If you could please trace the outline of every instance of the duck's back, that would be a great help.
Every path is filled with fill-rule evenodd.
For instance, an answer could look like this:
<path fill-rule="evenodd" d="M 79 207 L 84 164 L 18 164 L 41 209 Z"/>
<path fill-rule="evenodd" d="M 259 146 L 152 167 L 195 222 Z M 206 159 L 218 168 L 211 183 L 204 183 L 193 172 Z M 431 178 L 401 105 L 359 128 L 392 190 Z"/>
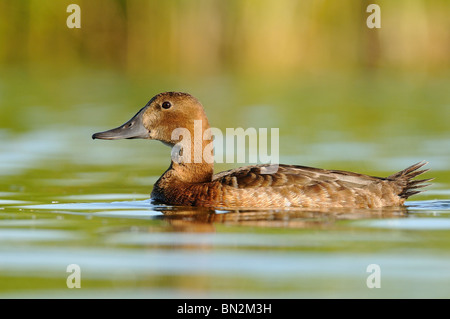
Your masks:
<path fill-rule="evenodd" d="M 402 205 L 407 197 L 419 192 L 415 189 L 426 185 L 420 184 L 428 180 L 410 180 L 414 177 L 424 172 L 426 170 L 417 170 L 426 163 L 419 163 L 386 178 L 375 177 L 351 172 L 335 170 L 327 170 L 303 166 L 285 165 L 279 165 L 275 173 L 265 173 L 271 171 L 267 165 L 260 165 L 248 166 L 219 173 L 213 176 L 212 181 L 207 183 L 179 185 L 172 183 L 166 185 L 171 189 L 161 190 L 157 192 L 167 192 L 165 196 L 155 196 L 160 200 L 169 204 L 216 207 L 249 207 L 270 208 L 293 207 L 315 208 L 334 207 L 373 208 Z"/>
<path fill-rule="evenodd" d="M 216 174 L 213 178 L 213 182 L 219 184 L 222 191 L 220 200 L 224 206 L 249 207 L 303 207 L 307 208 L 330 207 L 347 207 L 370 208 L 393 206 L 398 206 L 403 204 L 406 198 L 418 192 L 415 188 L 422 187 L 421 183 L 427 180 L 411 181 L 412 178 L 424 172 L 416 170 L 426 163 L 418 163 L 398 173 L 386 178 L 375 177 L 351 172 L 335 170 L 327 170 L 303 166 L 285 165 L 279 165 L 276 173 L 264 174 L 268 165 L 261 165 L 249 166 Z"/>

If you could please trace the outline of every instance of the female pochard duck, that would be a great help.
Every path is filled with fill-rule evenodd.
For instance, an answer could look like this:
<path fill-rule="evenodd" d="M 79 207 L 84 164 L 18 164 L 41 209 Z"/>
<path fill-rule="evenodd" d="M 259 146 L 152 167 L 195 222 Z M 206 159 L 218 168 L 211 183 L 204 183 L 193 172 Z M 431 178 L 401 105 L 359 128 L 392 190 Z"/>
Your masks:
<path fill-rule="evenodd" d="M 279 208 L 288 207 L 321 208 L 329 207 L 376 208 L 392 206 L 402 206 L 407 198 L 419 192 L 418 188 L 426 186 L 422 183 L 429 180 L 411 180 L 416 176 L 428 170 L 419 170 L 426 162 L 418 163 L 386 178 L 381 178 L 345 171 L 329 170 L 293 165 L 279 165 L 277 170 L 269 173 L 269 164 L 247 166 L 215 174 L 213 172 L 213 163 L 202 156 L 200 161 L 183 160 L 183 148 L 179 149 L 174 148 L 180 140 L 174 140 L 172 132 L 178 128 L 186 129 L 194 135 L 194 121 L 201 121 L 202 135 L 210 127 L 202 105 L 198 100 L 189 94 L 176 92 L 165 92 L 155 96 L 132 118 L 121 126 L 114 129 L 93 134 L 92 139 L 132 139 L 137 138 L 158 140 L 173 148 L 172 154 L 179 152 L 177 159 L 173 157 L 169 168 L 159 179 L 154 186 L 151 196 L 156 201 L 173 205 L 215 207 Z M 200 148 L 197 140 L 191 138 L 191 159 L 195 157 L 194 150 Z M 202 139 L 202 152 L 212 140 Z"/>

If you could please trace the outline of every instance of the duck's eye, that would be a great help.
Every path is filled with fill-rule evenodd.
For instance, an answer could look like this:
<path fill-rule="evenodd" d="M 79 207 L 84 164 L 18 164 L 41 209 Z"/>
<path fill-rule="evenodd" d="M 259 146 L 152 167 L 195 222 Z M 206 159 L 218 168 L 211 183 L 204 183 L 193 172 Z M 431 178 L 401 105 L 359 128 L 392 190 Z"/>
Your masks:
<path fill-rule="evenodd" d="M 166 101 L 162 103 L 162 108 L 167 109 L 169 109 L 172 105 L 170 102 Z"/>

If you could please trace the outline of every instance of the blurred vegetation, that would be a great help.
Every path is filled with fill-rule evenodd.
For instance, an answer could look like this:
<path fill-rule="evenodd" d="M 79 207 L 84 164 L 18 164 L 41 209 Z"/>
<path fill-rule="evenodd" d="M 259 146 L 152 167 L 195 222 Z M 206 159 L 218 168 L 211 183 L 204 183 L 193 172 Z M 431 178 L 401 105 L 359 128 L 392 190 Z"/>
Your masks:
<path fill-rule="evenodd" d="M 94 0 L 0 0 L 0 66 L 20 65 L 28 67 L 50 65 L 68 69 L 88 65 L 113 68 L 130 73 L 168 73 L 178 75 L 210 75 L 226 73 L 274 74 L 306 74 L 334 70 L 357 71 L 378 68 L 391 68 L 424 72 L 439 72 L 449 67 L 450 37 L 449 1 L 445 0 L 376 0 L 381 7 L 382 29 L 369 29 L 366 25 L 368 1 L 342 0 L 338 1 L 288 0 L 275 1 L 269 0 Z M 71 2 L 81 6 L 81 29 L 70 29 L 66 27 L 67 7 Z"/>
<path fill-rule="evenodd" d="M 125 121 L 124 114 L 130 114 L 146 103 L 151 96 L 161 91 L 180 90 L 192 93 L 203 102 L 213 125 L 220 127 L 282 127 L 282 132 L 311 139 L 325 131 L 325 140 L 334 137 L 328 131 L 352 131 L 351 135 L 365 139 L 383 136 L 422 134 L 429 132 L 448 133 L 450 25 L 448 0 L 376 0 L 381 8 L 381 29 L 369 29 L 366 25 L 368 1 L 350 0 L 225 0 L 20 0 L 0 0 L 0 127 L 16 130 L 40 128 L 47 123 L 69 123 L 75 125 L 96 126 Z M 81 29 L 68 29 L 66 6 L 76 2 L 81 8 Z M 118 109 L 126 105 L 128 110 Z"/>

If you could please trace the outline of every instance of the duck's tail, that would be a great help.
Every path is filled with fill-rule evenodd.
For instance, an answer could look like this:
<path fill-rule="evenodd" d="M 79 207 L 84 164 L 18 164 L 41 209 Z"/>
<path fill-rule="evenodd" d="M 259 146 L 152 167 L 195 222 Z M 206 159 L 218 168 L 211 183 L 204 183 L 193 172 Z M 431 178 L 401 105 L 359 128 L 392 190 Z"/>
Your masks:
<path fill-rule="evenodd" d="M 427 186 L 431 184 L 423 184 L 429 181 L 433 180 L 433 178 L 418 180 L 413 180 L 413 178 L 430 170 L 426 169 L 418 170 L 429 162 L 423 161 L 411 166 L 386 178 L 393 181 L 400 187 L 399 197 L 406 199 L 411 196 L 424 191 L 419 189 Z"/>

